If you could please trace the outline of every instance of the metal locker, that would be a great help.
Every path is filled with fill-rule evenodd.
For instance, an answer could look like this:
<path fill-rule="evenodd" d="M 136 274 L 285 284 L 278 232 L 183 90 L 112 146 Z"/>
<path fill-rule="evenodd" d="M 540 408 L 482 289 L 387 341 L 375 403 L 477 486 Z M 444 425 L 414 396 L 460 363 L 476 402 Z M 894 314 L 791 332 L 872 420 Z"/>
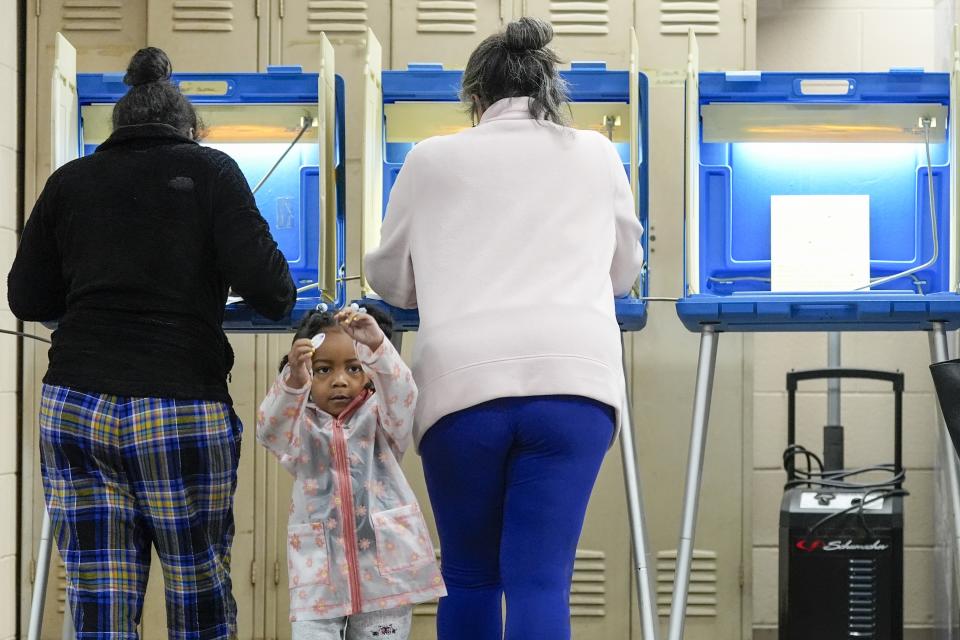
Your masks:
<path fill-rule="evenodd" d="M 257 447 L 254 436 L 255 415 L 263 394 L 256 384 L 254 372 L 261 364 L 257 357 L 257 341 L 266 340 L 266 336 L 232 334 L 229 339 L 235 353 L 235 363 L 229 389 L 234 402 L 234 408 L 244 427 L 234 504 L 235 533 L 232 547 L 230 568 L 233 592 L 237 605 L 237 626 L 239 638 L 257 638 L 255 621 L 256 603 L 253 578 L 254 560 L 255 530 L 261 508 L 255 501 L 255 462 Z M 141 637 L 145 640 L 167 640 L 167 632 L 163 572 L 154 549 L 141 626 Z"/>
<path fill-rule="evenodd" d="M 366 60 L 367 28 L 371 29 L 389 50 L 392 0 L 308 0 L 300 2 L 284 2 L 271 21 L 271 64 L 300 65 L 306 71 L 316 71 L 320 53 L 320 33 L 325 34 L 334 48 L 338 74 L 345 78 L 347 114 L 346 129 L 347 159 L 359 159 L 361 146 L 359 133 L 361 129 L 360 110 L 354 107 L 362 103 L 362 85 L 359 80 Z"/>
<path fill-rule="evenodd" d="M 363 85 L 360 80 L 366 63 L 367 29 L 371 29 L 384 43 L 385 50 L 389 51 L 392 0 L 310 0 L 298 2 L 282 2 L 271 18 L 271 64 L 301 65 L 305 71 L 315 71 L 319 54 L 320 33 L 325 33 L 334 48 L 338 72 L 345 80 L 346 97 L 347 211 L 359 211 L 361 188 L 359 177 L 359 163 L 362 145 L 362 119 Z M 360 224 L 357 216 L 347 215 L 347 276 L 358 274 L 362 257 L 359 248 Z M 354 280 L 348 280 L 348 297 L 353 300 L 360 295 Z"/>
<path fill-rule="evenodd" d="M 146 45 L 147 3 L 112 0 L 65 0 L 61 2 L 37 3 L 39 15 L 30 15 L 28 50 L 36 56 L 38 73 L 29 77 L 26 114 L 56 114 L 63 127 L 47 126 L 35 115 L 26 117 L 27 186 L 24 199 L 30 204 L 50 173 L 55 157 L 58 164 L 67 158 L 64 151 L 77 148 L 77 117 L 51 100 L 50 70 L 54 67 L 53 35 L 61 26 L 79 46 L 74 67 L 68 75 L 92 71 L 123 71 L 133 52 Z M 25 344 L 23 381 L 24 419 L 23 472 L 28 479 L 24 486 L 21 591 L 29 594 L 36 554 L 35 548 L 43 516 L 43 496 L 39 475 L 38 429 L 36 417 L 42 380 L 47 367 L 47 349 L 28 340 Z M 240 637 L 254 637 L 255 614 L 264 611 L 262 606 L 255 606 L 252 586 L 256 515 L 251 484 L 255 482 L 253 442 L 249 438 L 241 459 L 235 509 L 236 532 L 233 550 L 233 579 L 239 614 Z M 231 391 L 236 401 L 236 409 L 245 425 L 252 425 L 255 408 L 262 394 L 253 389 L 256 361 L 253 355 L 256 338 L 243 336 L 231 339 L 237 351 L 237 363 Z M 143 614 L 144 637 L 165 637 L 166 622 L 161 569 L 155 560 Z M 54 574 L 49 583 L 43 630 L 43 638 L 59 638 L 63 611 L 63 581 Z M 20 604 L 23 620 L 28 619 L 30 599 L 25 597 Z M 28 330 L 43 335 L 49 335 L 42 327 L 31 325 Z M 168 47 L 175 65 L 180 58 L 177 49 Z M 60 571 L 59 553 L 55 551 L 53 565 Z"/>
<path fill-rule="evenodd" d="M 705 471 L 684 637 L 691 640 L 745 637 L 750 632 L 749 603 L 744 601 L 741 580 L 744 564 L 750 562 L 750 545 L 744 541 L 744 516 L 749 488 L 743 481 L 746 437 L 744 429 L 751 405 L 750 336 L 728 334 L 718 354 L 711 418 L 713 427 L 708 446 L 712 452 Z M 651 544 L 657 551 L 656 592 L 661 622 L 665 623 L 671 607 L 686 450 L 693 399 L 697 339 L 679 326 L 671 308 L 652 313 L 646 329 L 635 337 L 632 391 L 636 421 L 645 426 L 638 430 L 639 469 L 645 486 L 655 488 L 646 500 L 647 514 L 651 523 L 667 523 L 651 528 Z M 650 74 L 651 171 L 650 234 L 650 269 L 652 274 L 675 274 L 683 272 L 684 148 L 684 68 L 688 66 L 687 38 L 682 36 L 683 51 L 675 61 L 662 57 Z M 723 32 L 707 44 L 721 58 L 733 51 L 742 67 L 743 52 L 749 48 L 743 28 Z M 652 277 L 651 295 L 674 298 L 682 294 L 682 283 L 673 277 Z M 639 44 L 646 53 L 673 49 L 673 35 L 650 35 Z M 694 60 L 687 71 L 694 76 L 698 71 Z M 639 637 L 635 622 L 633 638 Z M 642 56 L 641 65 L 649 64 Z"/>
<path fill-rule="evenodd" d="M 392 68 L 402 69 L 412 62 L 432 62 L 444 64 L 447 68 L 458 69 L 464 67 L 471 52 L 481 40 L 497 31 L 512 15 L 512 0 L 395 0 L 393 8 L 392 37 Z"/>
<path fill-rule="evenodd" d="M 148 26 L 147 37 L 149 44 L 163 49 L 168 52 L 176 70 L 193 72 L 212 71 L 257 71 L 265 66 L 268 21 L 265 16 L 269 0 L 150 0 L 148 6 Z"/>
<path fill-rule="evenodd" d="M 26 203 L 31 203 L 52 171 L 49 151 L 51 143 L 49 129 L 36 114 L 50 114 L 50 72 L 53 67 L 55 34 L 60 31 L 77 50 L 77 68 L 81 71 L 118 71 L 124 69 L 133 53 L 147 44 L 147 0 L 123 1 L 119 0 L 47 0 L 36 3 L 37 12 L 28 12 L 28 65 L 37 71 L 28 75 L 27 99 L 25 111 L 25 144 L 27 175 L 24 194 Z"/>
<path fill-rule="evenodd" d="M 630 54 L 629 32 L 626 26 L 634 24 L 634 2 L 621 2 L 617 0 L 520 0 L 518 15 L 531 16 L 546 20 L 552 24 L 556 36 L 551 44 L 564 62 L 579 61 L 605 61 L 610 69 L 628 67 Z"/>
<path fill-rule="evenodd" d="M 705 70 L 722 69 L 728 70 L 748 68 L 754 64 L 756 0 L 664 0 L 657 2 L 637 0 L 635 6 L 635 22 L 642 53 L 640 67 L 646 69 L 684 69 L 687 57 L 687 36 L 690 29 L 697 35 Z"/>
<path fill-rule="evenodd" d="M 57 166 L 77 157 L 77 128 L 76 70 L 86 65 L 110 68 L 143 45 L 136 40 L 146 17 L 138 2 L 123 7 L 119 1 L 98 0 L 94 3 L 77 0 L 37 4 L 37 11 L 28 13 L 28 60 L 33 59 L 36 72 L 27 76 L 25 119 L 25 174 L 24 197 L 28 211 L 47 178 Z M 47 368 L 47 345 L 25 339 L 23 359 L 22 425 L 23 439 L 22 473 L 24 478 L 22 499 L 21 594 L 31 594 L 44 508 L 43 492 L 40 477 L 38 413 L 42 380 Z M 65 598 L 65 577 L 58 551 L 52 553 L 43 624 L 43 638 L 60 638 Z M 41 324 L 27 324 L 25 331 L 48 338 L 51 334 Z M 25 597 L 19 603 L 22 620 L 29 620 L 31 598 Z M 81 46 L 74 47 L 59 31 Z"/>

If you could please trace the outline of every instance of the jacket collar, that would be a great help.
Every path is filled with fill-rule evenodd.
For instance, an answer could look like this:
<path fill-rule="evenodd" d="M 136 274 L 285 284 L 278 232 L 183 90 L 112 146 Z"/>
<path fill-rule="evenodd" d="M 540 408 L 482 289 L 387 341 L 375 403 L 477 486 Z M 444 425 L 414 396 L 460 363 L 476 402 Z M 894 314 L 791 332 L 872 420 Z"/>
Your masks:
<path fill-rule="evenodd" d="M 529 106 L 530 98 L 526 97 L 512 97 L 508 98 L 504 98 L 494 103 L 484 111 L 479 124 L 482 125 L 490 122 L 506 120 L 531 120 L 535 118 L 530 112 Z"/>
<path fill-rule="evenodd" d="M 99 151 L 134 141 L 145 140 L 163 140 L 180 143 L 198 144 L 195 141 L 184 135 L 178 130 L 170 125 L 158 123 L 146 123 L 148 124 L 129 125 L 116 128 L 107 140 L 102 143 L 97 149 Z"/>
<path fill-rule="evenodd" d="M 334 421 L 340 420 L 341 424 L 347 422 L 365 401 L 375 393 L 365 387 L 340 414 L 339 416 L 335 417 L 322 410 L 309 398 L 305 406 L 314 410 L 318 413 Z"/>

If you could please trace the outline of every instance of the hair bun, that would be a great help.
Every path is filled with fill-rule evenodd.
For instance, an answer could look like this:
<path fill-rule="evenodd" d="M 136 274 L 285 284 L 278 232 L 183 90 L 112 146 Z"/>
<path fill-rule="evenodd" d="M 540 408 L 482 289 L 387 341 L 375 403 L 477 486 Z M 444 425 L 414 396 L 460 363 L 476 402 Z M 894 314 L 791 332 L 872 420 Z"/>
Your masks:
<path fill-rule="evenodd" d="M 529 17 L 524 17 L 509 23 L 505 29 L 504 40 L 506 47 L 511 50 L 520 52 L 537 50 L 545 48 L 553 39 L 554 33 L 552 26 L 545 21 Z"/>
<path fill-rule="evenodd" d="M 136 52 L 131 59 L 126 71 L 123 81 L 126 85 L 133 87 L 170 79 L 172 72 L 172 63 L 164 51 L 155 47 L 145 47 Z"/>

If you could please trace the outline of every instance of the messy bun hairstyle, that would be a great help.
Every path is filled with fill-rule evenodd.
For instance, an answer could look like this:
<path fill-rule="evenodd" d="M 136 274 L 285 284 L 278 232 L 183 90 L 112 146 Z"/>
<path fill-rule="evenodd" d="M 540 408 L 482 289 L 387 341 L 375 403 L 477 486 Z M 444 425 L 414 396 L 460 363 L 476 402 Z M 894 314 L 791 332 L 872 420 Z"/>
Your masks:
<path fill-rule="evenodd" d="M 461 99 L 468 105 L 475 120 L 479 119 L 480 112 L 501 99 L 513 97 L 528 97 L 531 115 L 563 125 L 567 120 L 562 111 L 568 99 L 566 82 L 559 75 L 560 57 L 548 46 L 555 34 L 549 23 L 525 16 L 508 24 L 504 30 L 485 39 L 471 54 L 462 78 Z"/>
<path fill-rule="evenodd" d="M 153 123 L 165 124 L 173 127 L 187 136 L 192 128 L 195 139 L 203 127 L 193 106 L 170 80 L 172 73 L 172 63 L 165 52 L 156 47 L 146 47 L 136 52 L 130 60 L 123 82 L 131 88 L 116 104 L 113 111 L 113 129 L 124 126 Z"/>

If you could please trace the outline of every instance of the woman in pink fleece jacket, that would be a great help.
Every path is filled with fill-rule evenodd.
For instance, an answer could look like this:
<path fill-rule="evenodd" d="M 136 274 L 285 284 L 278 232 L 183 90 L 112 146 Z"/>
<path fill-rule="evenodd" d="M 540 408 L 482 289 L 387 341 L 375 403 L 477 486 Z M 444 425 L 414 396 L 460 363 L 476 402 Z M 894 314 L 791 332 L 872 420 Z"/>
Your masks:
<path fill-rule="evenodd" d="M 443 583 L 436 566 L 434 550 L 417 501 L 398 463 L 411 441 L 412 415 L 418 393 L 410 372 L 371 313 L 355 313 L 349 309 L 334 316 L 318 311 L 304 318 L 278 377 L 260 407 L 256 438 L 279 458 L 280 464 L 295 477 L 288 530 L 288 564 L 291 616 L 294 640 L 340 640 L 345 627 L 347 640 L 388 636 L 393 640 L 405 640 L 409 633 L 412 605 L 444 595 Z"/>
<path fill-rule="evenodd" d="M 421 321 L 412 367 L 420 392 L 414 429 L 440 536 L 443 575 L 449 594 L 439 602 L 438 639 L 442 640 L 562 640 L 569 637 L 569 591 L 576 548 L 587 503 L 603 457 L 612 440 L 625 398 L 620 339 L 613 299 L 630 291 L 642 266 L 641 229 L 623 165 L 613 145 L 599 133 L 564 127 L 565 93 L 555 53 L 547 47 L 553 35 L 549 24 L 525 17 L 478 45 L 464 71 L 461 93 L 479 124 L 460 133 L 424 140 L 408 154 L 389 199 L 379 248 L 366 256 L 366 274 L 373 288 L 390 304 L 419 309 Z M 506 595 L 506 629 L 501 620 L 501 597 Z"/>

